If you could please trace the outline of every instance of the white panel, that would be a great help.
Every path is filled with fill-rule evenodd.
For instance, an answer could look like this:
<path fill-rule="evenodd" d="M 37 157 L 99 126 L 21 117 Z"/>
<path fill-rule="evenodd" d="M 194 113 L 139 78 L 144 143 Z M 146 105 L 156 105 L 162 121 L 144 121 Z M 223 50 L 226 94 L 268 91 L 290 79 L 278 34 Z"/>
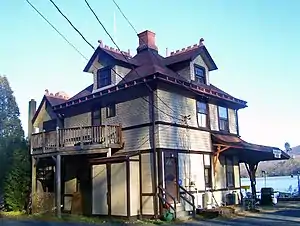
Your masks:
<path fill-rule="evenodd" d="M 130 212 L 131 216 L 136 216 L 139 214 L 140 206 L 140 196 L 137 194 L 140 194 L 139 171 L 139 162 L 135 161 L 134 162 L 130 162 L 130 202 L 131 206 L 130 204 L 131 211 Z"/>
<path fill-rule="evenodd" d="M 210 166 L 211 162 L 211 156 L 209 155 L 204 155 L 204 162 L 205 166 Z"/>
<path fill-rule="evenodd" d="M 178 158 L 179 172 L 178 171 L 179 178 L 182 182 L 182 186 L 184 187 L 188 186 L 189 172 L 189 166 L 188 168 L 189 162 L 189 158 L 188 154 L 183 153 L 179 153 L 178 156 Z"/>
<path fill-rule="evenodd" d="M 93 185 L 92 196 L 92 214 L 105 215 L 109 214 L 108 213 L 107 196 L 107 175 L 106 166 L 107 165 L 104 164 L 100 165 L 94 165 L 92 168 L 92 181 Z"/>
<path fill-rule="evenodd" d="M 237 134 L 237 128 L 236 115 L 235 110 L 231 109 L 228 109 L 229 129 L 230 133 Z"/>
<path fill-rule="evenodd" d="M 212 104 L 209 104 L 209 108 L 210 120 L 210 124 L 211 130 L 213 130 L 218 131 L 219 129 L 218 117 L 218 113 L 217 106 Z"/>
<path fill-rule="evenodd" d="M 121 216 L 127 216 L 127 188 L 126 183 L 127 179 L 126 176 L 126 163 L 117 163 L 115 164 L 111 164 L 111 208 L 112 206 L 111 213 L 112 215 Z"/>
<path fill-rule="evenodd" d="M 191 172 L 192 170 L 191 177 L 194 182 L 195 180 L 195 188 L 197 188 L 197 190 L 205 190 L 204 170 L 203 157 L 203 155 L 201 154 L 190 154 L 191 162 Z"/>

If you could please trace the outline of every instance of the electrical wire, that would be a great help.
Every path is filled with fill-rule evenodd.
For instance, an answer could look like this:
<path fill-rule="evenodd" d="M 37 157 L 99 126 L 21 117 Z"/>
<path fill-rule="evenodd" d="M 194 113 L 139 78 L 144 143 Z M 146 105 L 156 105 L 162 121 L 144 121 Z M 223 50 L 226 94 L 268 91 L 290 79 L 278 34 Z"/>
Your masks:
<path fill-rule="evenodd" d="M 109 37 L 113 43 L 117 48 L 122 55 L 129 64 L 131 65 L 128 59 L 121 50 L 120 48 L 113 38 L 107 30 L 104 25 L 100 20 L 95 12 L 90 5 L 87 0 L 84 0 L 89 9 L 95 17 L 98 22 L 101 26 L 105 32 Z M 179 113 L 177 112 L 166 103 L 155 93 L 156 97 L 168 108 L 177 114 Z M 152 89 L 147 82 L 145 82 L 146 85 L 148 89 L 152 92 L 154 91 Z M 132 66 L 132 70 L 140 77 L 141 77 L 137 71 L 134 67 L 135 66 Z M 180 115 L 183 117 L 184 117 L 184 115 Z M 182 119 L 178 119 L 181 120 L 182 122 Z"/>

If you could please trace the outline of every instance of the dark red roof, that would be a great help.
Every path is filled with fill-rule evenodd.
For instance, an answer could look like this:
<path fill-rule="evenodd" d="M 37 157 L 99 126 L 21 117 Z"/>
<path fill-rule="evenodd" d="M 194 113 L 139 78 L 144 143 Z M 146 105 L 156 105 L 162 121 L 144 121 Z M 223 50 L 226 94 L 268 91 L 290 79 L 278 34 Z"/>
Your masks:
<path fill-rule="evenodd" d="M 75 100 L 88 95 L 92 93 L 93 89 L 93 84 L 91 84 L 91 85 L 87 87 L 75 95 L 66 101 L 70 101 Z"/>
<path fill-rule="evenodd" d="M 59 97 L 53 96 L 45 95 L 45 97 L 48 101 L 51 106 L 53 106 L 61 104 L 66 102 L 68 100 Z"/>

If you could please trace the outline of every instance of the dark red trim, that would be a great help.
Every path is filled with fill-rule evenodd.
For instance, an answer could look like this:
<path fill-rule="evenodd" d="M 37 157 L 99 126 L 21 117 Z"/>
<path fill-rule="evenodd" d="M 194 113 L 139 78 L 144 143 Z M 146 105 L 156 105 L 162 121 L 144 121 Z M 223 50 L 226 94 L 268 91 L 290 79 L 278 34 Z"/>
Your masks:
<path fill-rule="evenodd" d="M 223 94 L 210 89 L 211 88 L 206 88 L 184 81 L 168 76 L 159 74 L 155 74 L 157 75 L 152 75 L 132 81 L 111 87 L 107 89 L 100 91 L 94 93 L 81 98 L 70 101 L 68 101 L 62 104 L 54 106 L 53 107 L 54 110 L 58 110 L 64 108 L 79 104 L 95 98 L 98 98 L 105 95 L 121 90 L 134 86 L 148 82 L 156 79 L 160 80 L 179 85 L 197 92 L 200 94 L 198 95 L 204 94 L 220 99 L 226 100 L 234 103 L 239 105 L 242 108 L 247 107 L 247 102 L 233 97 L 228 95 Z"/>

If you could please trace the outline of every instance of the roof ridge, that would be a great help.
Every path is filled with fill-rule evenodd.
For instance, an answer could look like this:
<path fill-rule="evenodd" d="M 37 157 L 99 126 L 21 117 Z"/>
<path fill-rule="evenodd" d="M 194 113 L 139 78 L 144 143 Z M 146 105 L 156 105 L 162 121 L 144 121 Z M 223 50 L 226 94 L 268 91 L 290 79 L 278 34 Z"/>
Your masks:
<path fill-rule="evenodd" d="M 103 45 L 103 44 L 102 40 L 98 40 L 99 46 L 100 48 L 116 53 L 123 55 L 125 55 L 127 57 L 132 58 L 131 53 L 130 55 L 130 50 L 129 48 L 127 52 L 125 51 L 120 50 L 116 48 L 116 49 L 107 45 Z"/>
<path fill-rule="evenodd" d="M 188 46 L 184 48 L 173 51 L 170 54 L 170 56 L 173 56 L 179 54 L 195 49 L 199 47 L 204 46 L 203 41 L 204 43 L 204 39 L 202 37 L 199 41 L 199 44 L 195 44 L 191 46 Z"/>

